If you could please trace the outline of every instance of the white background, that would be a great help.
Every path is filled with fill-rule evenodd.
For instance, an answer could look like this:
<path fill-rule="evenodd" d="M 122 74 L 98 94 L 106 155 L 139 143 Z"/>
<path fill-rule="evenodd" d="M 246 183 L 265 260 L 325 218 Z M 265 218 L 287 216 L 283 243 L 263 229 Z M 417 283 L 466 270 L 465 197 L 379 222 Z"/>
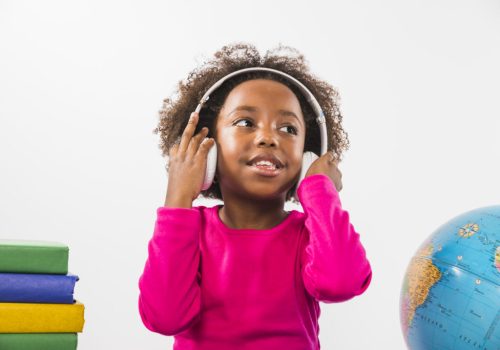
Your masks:
<path fill-rule="evenodd" d="M 137 307 L 138 281 L 146 258 L 148 241 L 152 235 L 157 207 L 164 205 L 167 177 L 154 130 L 163 98 L 172 95 L 178 81 L 223 45 L 237 41 L 253 43 L 262 53 L 280 43 L 298 48 L 308 59 L 312 72 L 331 83 L 340 93 L 345 126 L 352 145 L 340 166 L 344 184 L 341 199 L 366 248 L 375 277 L 364 295 L 342 304 L 321 304 L 320 339 L 323 349 L 404 349 L 399 320 L 399 294 L 406 266 L 417 248 L 438 226 L 457 215 L 477 207 L 499 204 L 500 198 L 500 34 L 500 4 L 497 0 L 359 1 L 173 1 L 169 2 L 123 1 L 0 1 L 0 238 L 36 239 L 62 241 L 70 246 L 69 270 L 80 276 L 74 296 L 85 304 L 85 329 L 79 336 L 79 349 L 169 349 L 174 339 L 150 332 L 141 323 Z"/>

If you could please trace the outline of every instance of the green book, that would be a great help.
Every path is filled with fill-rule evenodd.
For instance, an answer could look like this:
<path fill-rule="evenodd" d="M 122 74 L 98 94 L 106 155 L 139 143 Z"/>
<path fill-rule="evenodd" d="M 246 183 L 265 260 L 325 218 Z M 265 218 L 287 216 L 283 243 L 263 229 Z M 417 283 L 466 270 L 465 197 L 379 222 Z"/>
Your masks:
<path fill-rule="evenodd" d="M 0 349 L 5 350 L 76 350 L 77 346 L 77 333 L 2 333 L 0 336 Z"/>
<path fill-rule="evenodd" d="M 16 240 L 10 240 L 0 239 L 0 272 L 23 273 L 61 274 L 68 274 L 68 261 L 69 249 L 67 245 L 58 242 L 42 241 Z"/>

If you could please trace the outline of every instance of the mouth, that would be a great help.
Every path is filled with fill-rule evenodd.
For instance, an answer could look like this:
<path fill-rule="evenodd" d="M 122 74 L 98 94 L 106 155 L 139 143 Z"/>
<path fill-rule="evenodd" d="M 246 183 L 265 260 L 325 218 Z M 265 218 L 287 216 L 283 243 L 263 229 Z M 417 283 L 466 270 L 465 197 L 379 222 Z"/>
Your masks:
<path fill-rule="evenodd" d="M 247 164 L 247 165 L 255 174 L 260 175 L 266 177 L 274 177 L 278 176 L 282 172 L 284 168 L 275 165 L 271 165 L 267 164 L 268 165 L 260 164 Z"/>

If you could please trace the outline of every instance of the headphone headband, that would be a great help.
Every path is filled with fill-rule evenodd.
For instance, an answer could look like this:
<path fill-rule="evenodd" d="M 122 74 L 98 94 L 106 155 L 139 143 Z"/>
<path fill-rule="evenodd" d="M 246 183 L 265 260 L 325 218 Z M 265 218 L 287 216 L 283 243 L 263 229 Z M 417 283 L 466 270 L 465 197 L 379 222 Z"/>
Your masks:
<path fill-rule="evenodd" d="M 316 121 L 320 129 L 321 143 L 321 155 L 325 154 L 327 150 L 327 144 L 326 121 L 322 110 L 318 102 L 312 93 L 301 82 L 290 75 L 281 71 L 275 69 L 264 67 L 251 67 L 235 71 L 223 77 L 210 87 L 203 96 L 197 106 L 195 112 L 199 113 L 202 107 L 209 98 L 211 93 L 221 85 L 226 80 L 236 75 L 252 71 L 269 71 L 285 77 L 291 82 L 298 87 L 313 109 L 316 115 Z"/>

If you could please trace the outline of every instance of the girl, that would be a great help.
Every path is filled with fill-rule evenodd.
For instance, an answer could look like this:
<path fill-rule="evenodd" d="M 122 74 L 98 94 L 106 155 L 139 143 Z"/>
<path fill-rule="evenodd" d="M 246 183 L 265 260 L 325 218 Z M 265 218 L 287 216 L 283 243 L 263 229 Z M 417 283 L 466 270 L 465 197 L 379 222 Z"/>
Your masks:
<path fill-rule="evenodd" d="M 144 325 L 153 332 L 174 336 L 174 350 L 278 349 L 297 350 L 320 350 L 318 318 L 320 314 L 319 301 L 328 303 L 345 301 L 363 293 L 371 282 L 372 272 L 358 234 L 350 222 L 348 212 L 342 208 L 338 192 L 342 186 L 338 165 L 342 151 L 348 148 L 347 135 L 342 128 L 337 93 L 329 84 L 318 79 L 310 73 L 302 55 L 278 55 L 280 49 L 296 50 L 281 45 L 261 58 L 254 45 L 235 43 L 215 52 L 215 58 L 190 74 L 186 83 L 180 82 L 178 100 L 165 99 L 158 127 L 154 130 L 161 135 L 163 155 L 168 155 L 168 187 L 164 206 L 158 208 L 154 232 L 148 246 L 148 256 L 139 284 L 139 311 Z M 204 93 L 217 81 L 230 73 L 249 67 L 267 67 L 286 73 L 303 83 L 317 99 L 326 118 L 328 152 L 321 155 L 319 130 L 311 105 L 293 83 L 279 75 L 264 71 L 244 73 L 231 77 L 214 91 L 199 113 L 191 113 Z M 202 190 L 209 149 L 215 145 L 217 150 L 216 177 L 208 189 Z M 306 150 L 320 155 L 309 167 L 303 180 L 298 183 L 303 155 Z M 222 199 L 224 204 L 208 207 L 191 205 L 201 193 L 204 197 Z M 304 212 L 283 210 L 288 200 L 302 205 Z"/>

